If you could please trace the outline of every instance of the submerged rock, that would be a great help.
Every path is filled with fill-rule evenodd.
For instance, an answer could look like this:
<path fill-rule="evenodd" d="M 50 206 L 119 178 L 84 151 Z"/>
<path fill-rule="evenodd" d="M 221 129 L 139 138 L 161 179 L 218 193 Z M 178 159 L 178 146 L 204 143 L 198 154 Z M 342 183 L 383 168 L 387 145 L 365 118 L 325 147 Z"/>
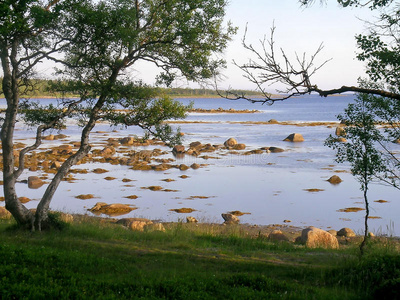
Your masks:
<path fill-rule="evenodd" d="M 122 215 L 128 213 L 133 210 L 137 209 L 136 207 L 132 207 L 128 205 L 116 203 L 117 204 L 109 204 L 102 202 L 97 202 L 94 207 L 88 210 L 95 214 L 105 214 L 111 216 L 115 216 Z"/>
<path fill-rule="evenodd" d="M 18 200 L 22 203 L 27 203 L 32 200 L 26 197 L 19 197 Z"/>
<path fill-rule="evenodd" d="M 190 208 L 180 208 L 178 209 L 171 209 L 168 211 L 173 211 L 179 213 L 190 213 L 197 210 Z"/>

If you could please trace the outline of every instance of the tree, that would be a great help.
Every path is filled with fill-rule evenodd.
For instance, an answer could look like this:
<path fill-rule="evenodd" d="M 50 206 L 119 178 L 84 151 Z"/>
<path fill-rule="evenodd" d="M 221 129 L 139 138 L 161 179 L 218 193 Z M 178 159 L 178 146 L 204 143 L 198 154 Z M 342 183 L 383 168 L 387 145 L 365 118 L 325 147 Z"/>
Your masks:
<path fill-rule="evenodd" d="M 313 75 L 321 69 L 329 60 L 317 64 L 316 59 L 323 48 L 322 43 L 315 52 L 307 57 L 306 53 L 301 55 L 296 53 L 295 59 L 291 60 L 284 49 L 276 47 L 275 36 L 276 27 L 272 27 L 269 39 L 264 38 L 258 48 L 246 42 L 246 33 L 242 41 L 243 46 L 254 58 L 243 64 L 235 63 L 244 73 L 244 75 L 248 80 L 256 85 L 257 89 L 263 93 L 263 99 L 252 99 L 243 94 L 233 93 L 228 91 L 224 96 L 230 99 L 245 99 L 253 102 L 268 103 L 285 100 L 289 98 L 312 93 L 316 93 L 323 97 L 330 95 L 348 92 L 363 93 L 380 96 L 392 99 L 400 100 L 399 84 L 398 79 L 400 74 L 399 43 L 399 7 L 390 0 L 350 0 L 346 1 L 336 0 L 339 4 L 345 7 L 350 6 L 358 6 L 367 7 L 372 10 L 383 9 L 377 22 L 369 25 L 369 34 L 355 36 L 360 52 L 357 56 L 359 60 L 367 62 L 367 74 L 373 82 L 380 81 L 380 86 L 344 86 L 329 90 L 320 89 L 313 79 Z M 276 82 L 282 84 L 285 88 L 276 92 L 285 94 L 281 97 L 274 97 L 266 91 L 265 87 L 269 87 Z M 310 0 L 300 0 L 301 5 L 311 5 L 316 1 Z M 320 0 L 321 4 L 326 1 Z"/>
<path fill-rule="evenodd" d="M 327 139 L 326 144 L 337 151 L 337 162 L 350 162 L 352 173 L 357 179 L 363 192 L 366 209 L 364 239 L 360 247 L 362 253 L 368 237 L 368 224 L 369 208 L 368 195 L 369 183 L 375 179 L 399 189 L 400 185 L 400 163 L 399 158 L 391 148 L 394 142 L 400 142 L 400 35 L 400 6 L 391 0 L 336 0 L 343 7 L 353 6 L 366 7 L 372 10 L 379 10 L 380 14 L 378 21 L 374 23 L 368 23 L 369 31 L 368 35 L 360 35 L 356 36 L 359 52 L 356 58 L 367 63 L 366 72 L 368 79 L 359 79 L 359 86 L 344 86 L 330 90 L 321 90 L 312 80 L 313 75 L 321 69 L 328 60 L 316 65 L 316 58 L 322 49 L 322 44 L 308 59 L 306 54 L 300 55 L 296 54 L 295 60 L 291 61 L 283 49 L 276 50 L 274 37 L 275 27 L 271 30 L 270 40 L 262 40 L 260 50 L 254 47 L 246 42 L 246 35 L 243 39 L 243 45 L 255 58 L 247 63 L 240 65 L 235 63 L 244 73 L 246 78 L 253 82 L 264 95 L 264 99 L 253 99 L 230 91 L 224 96 L 231 99 L 245 99 L 251 101 L 272 104 L 276 101 L 282 101 L 295 96 L 316 93 L 323 97 L 344 92 L 354 92 L 359 94 L 356 102 L 351 104 L 339 118 L 345 125 L 348 143 L 342 143 L 333 137 Z M 274 83 L 281 83 L 287 88 L 278 92 L 283 93 L 282 97 L 275 97 L 265 91 L 264 86 L 269 86 Z M 312 5 L 315 0 L 300 0 L 301 5 Z"/>
<path fill-rule="evenodd" d="M 38 146 L 34 146 L 23 149 L 20 153 L 20 164 L 18 168 L 15 167 L 14 148 L 13 138 L 20 100 L 20 91 L 31 88 L 29 78 L 33 75 L 35 66 L 47 56 L 60 50 L 61 45 L 51 40 L 51 32 L 56 25 L 55 21 L 61 13 L 61 9 L 57 1 L 51 1 L 46 5 L 40 1 L 1 1 L 0 6 L 0 56 L 3 74 L 2 89 L 6 99 L 7 106 L 1 129 L 1 134 L 3 165 L 4 194 L 6 201 L 6 207 L 20 224 L 32 224 L 33 220 L 30 212 L 18 201 L 15 189 L 16 181 L 23 171 L 23 160 L 26 153 Z"/>
<path fill-rule="evenodd" d="M 376 111 L 373 107 L 382 99 L 366 94 L 359 94 L 354 104 L 350 103 L 343 114 L 338 116 L 338 119 L 345 125 L 346 143 L 331 135 L 326 141 L 326 145 L 336 150 L 336 161 L 340 163 L 346 162 L 350 163 L 352 175 L 359 181 L 363 194 L 366 212 L 364 223 L 364 239 L 360 246 L 361 253 L 362 255 L 369 236 L 368 227 L 369 208 L 368 193 L 370 183 L 377 178 L 397 188 L 400 188 L 398 184 L 400 166 L 400 162 L 397 157 L 393 155 L 389 148 L 392 143 L 390 126 L 383 131 L 376 127 Z M 400 115 L 398 113 L 396 117 L 398 123 Z"/>
<path fill-rule="evenodd" d="M 235 29 L 229 24 L 224 29 L 223 20 L 226 1 L 220 0 L 193 1 L 183 0 L 139 0 L 85 1 L 78 0 L 63 2 L 56 19 L 49 27 L 48 34 L 39 23 L 38 36 L 59 46 L 56 56 L 50 58 L 63 65 L 58 71 L 63 80 L 53 86 L 54 90 L 67 93 L 72 91 L 80 95 L 78 99 L 60 98 L 59 106 L 42 107 L 36 103 L 25 102 L 19 106 L 18 92 L 7 93 L 8 86 L 4 82 L 10 75 L 19 73 L 19 66 L 7 61 L 14 54 L 13 60 L 23 60 L 25 53 L 22 49 L 32 36 L 28 33 L 19 39 L 21 28 L 5 30 L 1 45 L 4 58 L 3 69 L 4 74 L 3 90 L 7 100 L 7 112 L 2 128 L 4 187 L 6 206 L 20 225 L 34 229 L 40 230 L 49 224 L 48 212 L 51 200 L 60 182 L 70 169 L 90 151 L 89 136 L 97 121 L 105 120 L 114 125 L 139 126 L 148 133 L 173 143 L 177 141 L 170 127 L 162 121 L 168 119 L 183 118 L 187 108 L 166 97 L 155 98 L 154 90 L 138 81 L 129 80 L 129 70 L 139 61 L 148 61 L 160 67 L 163 71 L 158 77 L 159 81 L 169 84 L 177 75 L 195 81 L 204 80 L 211 77 L 214 72 L 224 65 L 224 61 L 217 56 L 225 47 Z M 82 128 L 80 148 L 63 163 L 47 187 L 34 215 L 18 201 L 15 189 L 15 182 L 24 169 L 25 155 L 40 145 L 43 133 L 47 130 L 62 127 L 65 119 L 71 117 L 78 118 Z M 24 119 L 28 124 L 37 126 L 36 140 L 35 144 L 25 148 L 19 153 L 19 166 L 15 170 L 13 154 L 13 132 L 18 111 L 24 112 Z M 30 18 L 29 11 L 38 6 L 42 11 L 41 1 L 29 1 L 31 7 L 22 15 L 18 15 L 10 21 L 11 26 L 25 21 L 30 31 L 35 22 L 24 20 Z M 4 9 L 12 10 L 23 1 L 8 1 Z M 14 37 L 16 46 L 11 52 L 8 36 Z M 44 49 L 37 47 L 30 51 L 43 53 Z M 50 57 L 48 52 L 39 57 Z M 19 82 L 21 77 L 16 76 L 14 81 Z M 124 109 L 116 111 L 116 107 Z"/>
<path fill-rule="evenodd" d="M 245 77 L 256 85 L 257 89 L 263 93 L 263 98 L 250 98 L 243 94 L 239 94 L 229 90 L 224 96 L 229 99 L 245 99 L 249 101 L 272 104 L 277 101 L 282 101 L 293 97 L 312 93 L 316 93 L 324 97 L 345 92 L 355 92 L 361 94 L 369 95 L 369 108 L 375 119 L 375 125 L 385 124 L 385 138 L 400 142 L 400 125 L 399 121 L 400 109 L 400 7 L 389 0 L 350 0 L 346 1 L 338 0 L 339 5 L 345 6 L 358 6 L 367 7 L 372 10 L 380 9 L 379 21 L 372 24 L 368 23 L 369 31 L 368 35 L 360 35 L 356 36 L 359 52 L 356 58 L 366 62 L 366 69 L 367 79 L 359 79 L 359 86 L 344 86 L 330 90 L 322 90 L 313 81 L 313 75 L 319 71 L 329 60 L 316 64 L 316 58 L 322 50 L 322 45 L 308 58 L 306 54 L 300 55 L 296 54 L 293 62 L 284 50 L 276 48 L 274 37 L 275 27 L 272 27 L 270 38 L 262 40 L 259 48 L 247 43 L 245 34 L 243 41 L 243 45 L 254 58 L 243 64 L 236 64 L 244 73 Z M 380 146 L 381 155 L 391 159 L 384 159 L 391 168 L 399 169 L 398 159 L 389 148 Z M 394 174 L 379 177 L 379 179 L 396 187 L 399 186 L 400 178 L 398 172 L 393 172 Z M 277 91 L 283 95 L 278 97 L 267 92 L 265 88 L 275 83 L 279 83 L 287 88 Z M 311 0 L 301 0 L 301 5 L 310 5 L 316 2 Z"/>

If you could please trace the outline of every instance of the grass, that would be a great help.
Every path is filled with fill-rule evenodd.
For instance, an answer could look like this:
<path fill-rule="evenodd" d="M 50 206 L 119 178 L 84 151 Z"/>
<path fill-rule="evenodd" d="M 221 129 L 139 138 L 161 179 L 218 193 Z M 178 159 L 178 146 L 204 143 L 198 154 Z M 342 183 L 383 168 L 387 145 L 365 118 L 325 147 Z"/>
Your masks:
<path fill-rule="evenodd" d="M 372 242 L 365 258 L 359 259 L 357 245 L 346 247 L 340 250 L 312 250 L 289 243 L 273 243 L 265 239 L 249 237 L 240 226 L 231 226 L 183 224 L 179 223 L 166 225 L 166 232 L 133 232 L 97 219 L 83 218 L 60 231 L 56 230 L 43 233 L 21 231 L 12 226 L 12 221 L 0 221 L 0 293 L 2 299 L 211 299 L 372 299 L 379 294 L 381 299 L 397 299 L 400 286 L 400 257 L 393 243 Z"/>

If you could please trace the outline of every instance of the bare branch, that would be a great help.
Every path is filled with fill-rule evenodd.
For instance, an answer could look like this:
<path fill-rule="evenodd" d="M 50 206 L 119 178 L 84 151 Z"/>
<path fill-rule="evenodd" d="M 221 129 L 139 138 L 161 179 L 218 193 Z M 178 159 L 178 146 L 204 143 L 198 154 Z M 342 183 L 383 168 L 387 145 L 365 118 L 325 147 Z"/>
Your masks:
<path fill-rule="evenodd" d="M 292 60 L 281 47 L 277 53 L 274 40 L 275 26 L 273 25 L 271 29 L 270 38 L 266 39 L 260 40 L 260 49 L 256 49 L 253 45 L 246 42 L 247 27 L 242 42 L 243 47 L 250 52 L 254 59 L 249 59 L 248 63 L 240 64 L 233 60 L 233 64 L 242 70 L 243 76 L 256 86 L 256 89 L 263 94 L 264 98 L 252 98 L 235 92 L 231 90 L 224 92 L 218 92 L 220 96 L 232 100 L 237 100 L 242 99 L 253 102 L 272 104 L 277 101 L 282 101 L 294 97 L 312 93 L 316 93 L 323 97 L 348 92 L 363 93 L 377 95 L 394 99 L 400 100 L 400 94 L 382 89 L 366 88 L 351 86 L 345 86 L 335 89 L 325 90 L 321 89 L 312 81 L 312 77 L 332 59 L 327 59 L 321 63 L 317 63 L 317 58 L 323 49 L 322 43 L 313 54 L 307 57 L 306 53 L 299 55 L 296 51 Z M 276 91 L 282 96 L 277 96 L 266 92 L 266 87 L 270 86 L 276 84 L 280 84 L 285 88 Z"/>

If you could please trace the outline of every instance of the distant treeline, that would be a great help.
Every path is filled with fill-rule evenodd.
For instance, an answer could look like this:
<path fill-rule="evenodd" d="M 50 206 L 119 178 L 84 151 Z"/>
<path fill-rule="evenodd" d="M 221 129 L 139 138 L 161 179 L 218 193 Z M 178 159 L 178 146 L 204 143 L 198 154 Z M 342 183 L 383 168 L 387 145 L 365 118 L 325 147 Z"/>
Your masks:
<path fill-rule="evenodd" d="M 59 94 L 52 92 L 49 88 L 52 81 L 48 80 L 35 79 L 30 81 L 30 86 L 27 88 L 21 88 L 20 92 L 22 96 L 31 97 L 55 97 L 59 96 Z M 214 97 L 218 96 L 218 92 L 216 90 L 203 88 L 159 88 L 160 92 L 174 97 Z M 236 94 L 255 95 L 262 95 L 254 91 L 244 90 L 230 90 Z M 0 76 L 0 97 L 2 98 L 5 96 L 2 92 L 2 82 L 3 78 Z M 70 97 L 78 95 L 71 94 Z"/>

